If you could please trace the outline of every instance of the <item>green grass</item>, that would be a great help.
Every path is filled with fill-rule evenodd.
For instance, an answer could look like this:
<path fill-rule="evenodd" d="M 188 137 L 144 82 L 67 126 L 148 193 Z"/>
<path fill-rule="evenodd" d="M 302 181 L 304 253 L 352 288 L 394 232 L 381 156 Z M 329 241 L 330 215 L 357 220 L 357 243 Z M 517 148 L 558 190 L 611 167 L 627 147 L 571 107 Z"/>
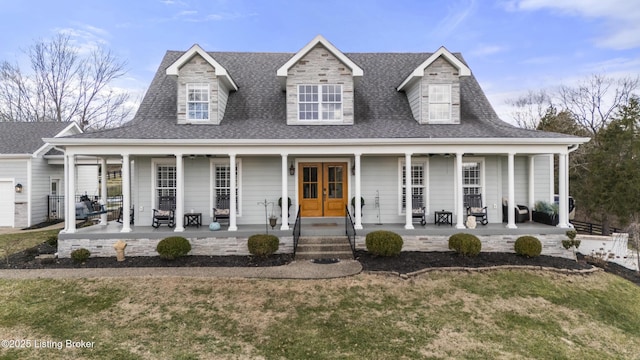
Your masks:
<path fill-rule="evenodd" d="M 10 254 L 24 250 L 40 244 L 47 240 L 50 237 L 58 234 L 61 229 L 52 229 L 54 230 L 32 231 L 23 231 L 12 234 L 4 234 L 0 235 L 0 258 L 3 260 L 8 249 Z"/>
<path fill-rule="evenodd" d="M 0 334 L 7 339 L 74 340 L 95 341 L 94 349 L 0 349 L 0 359 L 83 358 L 155 359 L 160 358 L 185 359 L 227 358 L 346 359 L 447 359 L 452 358 L 475 359 L 511 358 L 570 359 L 636 358 L 640 352 L 640 287 L 606 273 L 583 276 L 568 276 L 549 273 L 520 271 L 494 271 L 483 273 L 433 273 L 406 281 L 384 276 L 362 275 L 344 279 L 308 281 L 284 280 L 143 278 L 60 280 L 0 280 Z"/>

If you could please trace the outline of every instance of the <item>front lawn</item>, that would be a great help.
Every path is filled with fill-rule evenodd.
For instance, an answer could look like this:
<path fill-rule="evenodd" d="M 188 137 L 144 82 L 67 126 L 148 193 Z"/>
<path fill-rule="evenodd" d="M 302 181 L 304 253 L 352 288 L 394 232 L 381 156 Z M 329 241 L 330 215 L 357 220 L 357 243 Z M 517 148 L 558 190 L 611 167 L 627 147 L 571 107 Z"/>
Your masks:
<path fill-rule="evenodd" d="M 0 260 L 5 261 L 6 253 L 12 254 L 33 247 L 42 243 L 52 236 L 56 236 L 60 231 L 60 229 L 51 229 L 53 230 L 31 231 L 23 231 L 16 233 L 0 235 Z"/>
<path fill-rule="evenodd" d="M 0 333 L 3 339 L 31 340 L 31 348 L 0 349 L 0 358 L 40 359 L 44 358 L 193 359 L 225 358 L 348 359 L 376 359 L 453 358 L 484 359 L 503 358 L 570 359 L 637 358 L 640 351 L 640 287 L 604 272 L 587 275 L 563 275 L 545 272 L 501 270 L 477 273 L 457 272 L 429 273 L 410 280 L 402 280 L 396 277 L 364 274 L 348 278 L 329 280 L 273 280 L 178 278 L 139 278 L 64 280 L 0 280 Z M 34 340 L 63 344 L 62 350 L 33 348 Z M 67 348 L 66 341 L 92 343 L 92 348 Z"/>

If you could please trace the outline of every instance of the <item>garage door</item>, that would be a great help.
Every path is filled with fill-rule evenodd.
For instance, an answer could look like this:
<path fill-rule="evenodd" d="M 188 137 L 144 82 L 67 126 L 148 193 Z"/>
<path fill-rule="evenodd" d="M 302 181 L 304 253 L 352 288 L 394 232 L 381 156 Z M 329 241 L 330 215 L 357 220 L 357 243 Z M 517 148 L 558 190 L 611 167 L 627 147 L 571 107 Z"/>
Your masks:
<path fill-rule="evenodd" d="M 13 181 L 0 181 L 0 226 L 5 226 L 14 227 L 14 212 L 15 192 L 14 188 Z"/>

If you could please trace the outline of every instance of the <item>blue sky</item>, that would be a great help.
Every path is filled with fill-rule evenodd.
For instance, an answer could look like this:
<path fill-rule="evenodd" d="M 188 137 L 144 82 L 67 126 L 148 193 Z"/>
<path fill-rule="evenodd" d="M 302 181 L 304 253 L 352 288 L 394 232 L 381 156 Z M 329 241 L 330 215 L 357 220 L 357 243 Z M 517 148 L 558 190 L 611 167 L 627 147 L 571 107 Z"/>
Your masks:
<path fill-rule="evenodd" d="M 149 84 L 166 50 L 186 50 L 196 42 L 209 51 L 295 52 L 320 33 L 343 52 L 433 52 L 443 45 L 453 52 L 461 52 L 495 108 L 504 120 L 510 121 L 508 106 L 504 102 L 530 90 L 572 84 L 595 73 L 620 76 L 640 74 L 640 7 L 635 0 L 398 0 L 391 1 L 305 0 L 296 1 L 204 0 L 164 0 L 28 1 L 0 0 L 0 59 L 26 65 L 22 51 L 36 40 L 50 38 L 57 32 L 64 32 L 72 37 L 75 45 L 82 51 L 101 43 L 128 63 L 128 76 L 115 84 L 141 97 Z"/>

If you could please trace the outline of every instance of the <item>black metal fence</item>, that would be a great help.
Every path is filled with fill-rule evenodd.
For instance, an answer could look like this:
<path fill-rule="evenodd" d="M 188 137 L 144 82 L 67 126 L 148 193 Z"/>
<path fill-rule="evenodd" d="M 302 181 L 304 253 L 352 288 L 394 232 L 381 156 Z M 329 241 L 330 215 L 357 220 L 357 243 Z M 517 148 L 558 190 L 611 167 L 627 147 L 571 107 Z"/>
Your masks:
<path fill-rule="evenodd" d="M 582 234 L 597 235 L 605 235 L 603 232 L 603 228 L 602 224 L 597 224 L 579 221 L 571 220 L 570 222 L 574 227 L 577 232 Z M 609 227 L 609 232 L 612 233 L 616 232 L 616 233 L 624 231 L 619 228 L 613 227 Z M 610 234 L 605 234 L 608 235 Z"/>
<path fill-rule="evenodd" d="M 49 221 L 56 220 L 61 220 L 65 219 L 65 208 L 66 204 L 64 195 L 47 195 L 47 215 Z M 115 196 L 111 197 L 108 197 L 105 206 L 108 211 L 108 221 L 116 220 L 119 216 L 118 211 L 122 206 L 123 203 L 122 196 Z M 90 201 L 99 201 L 99 196 L 75 195 L 74 203 L 80 203 L 82 198 L 86 196 Z"/>

